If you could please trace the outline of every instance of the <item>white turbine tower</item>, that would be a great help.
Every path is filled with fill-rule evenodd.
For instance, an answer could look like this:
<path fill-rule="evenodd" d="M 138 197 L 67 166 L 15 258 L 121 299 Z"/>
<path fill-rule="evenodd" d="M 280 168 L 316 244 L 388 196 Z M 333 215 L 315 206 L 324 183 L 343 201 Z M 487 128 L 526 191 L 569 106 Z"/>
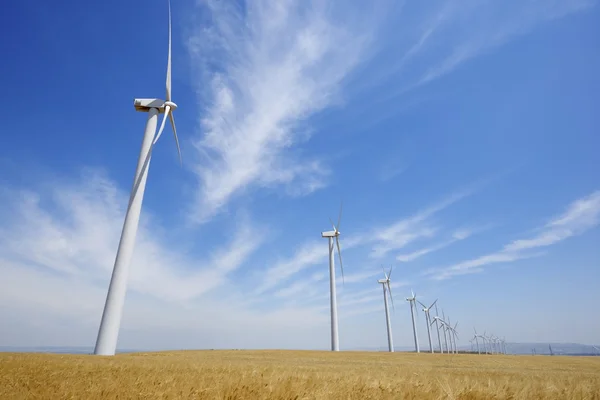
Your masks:
<path fill-rule="evenodd" d="M 440 350 L 440 354 L 444 353 L 443 352 L 440 335 L 439 329 L 439 317 L 437 305 L 436 303 L 435 308 L 436 315 L 434 319 L 436 323 L 437 334 L 438 338 L 438 342 Z"/>
<path fill-rule="evenodd" d="M 333 227 L 333 231 L 321 232 L 322 237 L 328 238 L 329 260 L 330 284 L 330 297 L 331 319 L 331 347 L 332 351 L 339 351 L 339 342 L 338 325 L 336 291 L 335 274 L 334 259 L 334 248 L 336 245 L 338 252 L 342 276 L 342 280 L 344 277 L 342 260 L 339 239 L 340 234 L 339 229 L 342 213 L 342 205 L 341 205 L 338 219 L 337 226 L 330 220 Z M 334 240 L 335 238 L 335 245 L 334 247 Z"/>
<path fill-rule="evenodd" d="M 415 350 L 418 354 L 420 352 L 418 340 L 417 330 L 415 320 L 415 315 L 417 312 L 416 301 L 416 297 L 415 293 L 411 290 L 412 297 L 406 299 L 410 304 L 411 313 L 413 328 L 414 339 L 415 345 Z"/>
<path fill-rule="evenodd" d="M 438 343 L 440 352 L 440 354 L 443 354 L 444 351 L 442 345 L 440 334 L 440 327 L 439 325 L 441 322 L 442 326 L 442 330 L 443 328 L 443 322 L 440 317 L 436 315 L 431 323 L 432 325 L 435 321 L 438 339 Z"/>
<path fill-rule="evenodd" d="M 390 316 L 387 297 L 388 293 L 393 308 L 393 299 L 391 291 L 390 281 L 391 275 L 393 269 L 393 265 L 390 269 L 389 274 L 383 270 L 385 278 L 378 280 L 378 284 L 382 284 L 385 310 L 387 330 L 388 340 L 388 344 L 389 352 L 394 352 L 394 351 L 391 322 L 390 321 Z"/>
<path fill-rule="evenodd" d="M 478 354 L 481 354 L 479 344 L 478 338 L 479 340 L 479 334 L 478 336 L 475 327 L 474 329 L 474 337 L 473 337 L 476 343 L 477 349 Z"/>
<path fill-rule="evenodd" d="M 432 307 L 437 303 L 437 298 L 429 307 L 425 306 L 422 302 L 418 301 L 421 306 L 423 307 L 422 311 L 425 313 L 426 317 L 426 321 L 428 337 L 429 341 L 430 351 L 432 353 L 434 353 L 430 329 L 431 321 L 430 314 L 429 314 Z"/>
<path fill-rule="evenodd" d="M 447 355 L 448 353 L 449 355 L 450 351 L 448 344 L 447 333 L 447 329 L 448 325 L 447 324 L 442 318 L 436 317 L 439 321 L 441 325 L 442 333 L 443 331 L 444 340 L 444 344 Z"/>
<path fill-rule="evenodd" d="M 458 334 L 456 328 L 458 324 L 458 322 L 456 322 L 454 326 L 454 327 L 451 328 L 452 334 L 453 335 L 454 351 L 455 354 L 458 354 L 458 349 L 456 340 L 458 339 Z"/>
<path fill-rule="evenodd" d="M 115 355 L 126 292 L 130 264 L 133 253 L 150 161 L 153 147 L 161 136 L 164 129 L 167 117 L 170 119 L 181 163 L 181 154 L 172 111 L 176 109 L 177 105 L 171 101 L 171 13 L 170 2 L 168 2 L 169 32 L 166 83 L 166 100 L 156 99 L 134 99 L 135 111 L 148 112 L 148 117 L 131 193 L 118 248 L 95 347 L 94 354 L 99 355 Z M 157 121 L 159 113 L 165 113 L 159 130 L 156 134 Z"/>

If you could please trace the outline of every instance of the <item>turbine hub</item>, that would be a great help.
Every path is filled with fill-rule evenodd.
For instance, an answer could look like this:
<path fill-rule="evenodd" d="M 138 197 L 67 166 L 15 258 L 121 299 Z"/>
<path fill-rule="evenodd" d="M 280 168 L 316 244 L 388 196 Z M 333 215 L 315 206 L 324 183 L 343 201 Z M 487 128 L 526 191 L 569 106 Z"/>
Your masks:
<path fill-rule="evenodd" d="M 165 101 L 164 104 L 165 107 L 168 106 L 172 109 L 170 110 L 175 110 L 177 108 L 177 104 L 171 101 Z"/>

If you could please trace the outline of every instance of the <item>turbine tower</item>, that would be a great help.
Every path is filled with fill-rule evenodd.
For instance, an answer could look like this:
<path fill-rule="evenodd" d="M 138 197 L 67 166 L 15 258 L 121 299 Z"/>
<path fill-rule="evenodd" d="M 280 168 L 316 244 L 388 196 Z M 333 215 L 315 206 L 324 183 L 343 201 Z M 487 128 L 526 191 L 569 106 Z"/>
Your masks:
<path fill-rule="evenodd" d="M 388 344 L 389 352 L 394 352 L 393 340 L 392 333 L 392 329 L 390 319 L 387 296 L 388 294 L 393 308 L 393 299 L 391 291 L 390 281 L 393 265 L 390 269 L 389 274 L 383 270 L 385 278 L 378 280 L 378 284 L 382 284 L 384 301 L 386 320 L 388 340 Z"/>
<path fill-rule="evenodd" d="M 425 313 L 426 317 L 426 321 L 428 337 L 429 341 L 430 351 L 431 353 L 435 353 L 433 348 L 431 334 L 430 329 L 431 321 L 430 314 L 429 314 L 432 307 L 437 303 L 437 298 L 429 307 L 425 306 L 422 302 L 418 301 L 421 306 L 423 307 L 422 311 Z"/>
<path fill-rule="evenodd" d="M 478 354 L 481 354 L 478 340 L 479 339 L 479 335 L 478 337 L 475 327 L 474 330 L 474 339 L 476 343 L 477 349 Z"/>
<path fill-rule="evenodd" d="M 320 236 L 328 238 L 329 260 L 330 284 L 330 298 L 331 320 L 331 351 L 339 351 L 339 342 L 338 325 L 336 291 L 335 274 L 334 259 L 334 238 L 338 252 L 342 277 L 344 277 L 342 260 L 339 239 L 340 234 L 339 229 L 342 213 L 342 205 L 341 203 L 337 226 L 330 220 L 333 227 L 333 231 L 322 232 Z"/>
<path fill-rule="evenodd" d="M 438 338 L 438 342 L 440 350 L 440 354 L 444 353 L 443 352 L 440 335 L 439 328 L 439 324 L 438 319 L 439 321 L 439 316 L 438 311 L 437 304 L 435 304 L 435 309 L 436 315 L 434 319 L 436 323 L 437 334 Z"/>
<path fill-rule="evenodd" d="M 458 324 L 458 320 L 452 328 L 451 327 L 452 336 L 453 334 L 454 352 L 456 354 L 458 354 L 458 349 L 456 340 L 458 339 L 458 334 L 456 329 Z"/>
<path fill-rule="evenodd" d="M 94 354 L 99 355 L 115 355 L 127 287 L 129 269 L 133 253 L 151 156 L 152 149 L 162 134 L 168 116 L 173 130 L 181 164 L 181 154 L 172 112 L 178 107 L 171 100 L 171 13 L 170 2 L 168 2 L 169 31 L 166 82 L 166 95 L 165 100 L 153 98 L 134 99 L 134 106 L 136 111 L 147 112 L 148 116 L 140 153 L 137 164 L 132 190 L 130 196 L 108 291 L 95 347 Z M 157 134 L 156 132 L 157 121 L 159 113 L 165 113 Z"/>
<path fill-rule="evenodd" d="M 414 339 L 415 345 L 415 350 L 418 354 L 420 352 L 419 347 L 417 332 L 416 323 L 415 324 L 416 302 L 416 297 L 415 293 L 411 290 L 412 297 L 406 299 L 410 304 L 411 313 L 413 328 Z"/>

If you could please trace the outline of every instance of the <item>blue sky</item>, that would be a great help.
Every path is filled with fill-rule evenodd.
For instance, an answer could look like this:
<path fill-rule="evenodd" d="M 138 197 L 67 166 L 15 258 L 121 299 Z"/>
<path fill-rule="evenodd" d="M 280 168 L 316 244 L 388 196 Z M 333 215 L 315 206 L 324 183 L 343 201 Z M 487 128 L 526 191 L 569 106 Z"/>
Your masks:
<path fill-rule="evenodd" d="M 329 348 L 327 241 L 319 236 L 336 217 L 343 198 L 344 212 L 340 229 L 346 284 L 338 283 L 341 349 L 387 345 L 380 285 L 381 265 L 395 265 L 392 281 L 396 309 L 391 318 L 396 346 L 412 345 L 408 296 L 412 287 L 423 303 L 435 300 L 459 327 L 459 344 L 467 345 L 474 326 L 512 341 L 597 342 L 600 326 L 586 308 L 599 303 L 600 221 L 599 97 L 600 89 L 600 9 L 594 0 L 521 1 L 382 1 L 376 3 L 336 1 L 239 2 L 210 0 L 173 2 L 173 95 L 183 158 L 180 168 L 171 132 L 164 132 L 153 154 L 119 342 L 121 348 Z M 166 2 L 156 1 L 139 8 L 118 1 L 50 3 L 31 0 L 15 3 L 0 17 L 4 114 L 0 145 L 0 344 L 7 346 L 94 345 L 143 132 L 145 115 L 134 111 L 134 97 L 163 97 L 167 47 Z M 425 344 L 424 315 L 420 315 L 419 336 Z"/>

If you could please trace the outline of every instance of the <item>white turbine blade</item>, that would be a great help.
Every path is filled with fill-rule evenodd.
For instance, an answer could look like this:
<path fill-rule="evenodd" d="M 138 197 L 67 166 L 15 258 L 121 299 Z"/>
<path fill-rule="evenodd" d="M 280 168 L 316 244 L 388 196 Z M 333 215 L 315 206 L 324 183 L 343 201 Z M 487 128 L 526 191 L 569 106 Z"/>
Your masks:
<path fill-rule="evenodd" d="M 424 309 L 428 309 L 427 308 L 422 302 L 418 301 L 417 301 Z"/>
<path fill-rule="evenodd" d="M 392 277 L 391 276 L 393 269 L 393 265 L 391 265 L 390 270 L 388 277 L 388 279 Z"/>
<path fill-rule="evenodd" d="M 342 213 L 343 201 L 341 201 L 339 214 L 338 219 L 337 225 L 335 229 L 337 230 L 335 231 L 339 231 L 339 229 L 341 221 Z"/>
<path fill-rule="evenodd" d="M 436 304 L 438 300 L 437 299 L 427 308 L 430 309 Z"/>
<path fill-rule="evenodd" d="M 172 128 L 176 144 L 177 147 L 180 164 L 181 166 L 182 164 L 182 159 L 180 147 L 175 124 L 174 120 L 173 113 L 170 113 L 169 115 L 170 121 Z"/>
<path fill-rule="evenodd" d="M 329 216 L 329 220 L 332 226 L 334 231 L 337 231 L 336 227 L 331 218 Z"/>
<path fill-rule="evenodd" d="M 384 267 L 383 266 L 382 264 L 381 268 L 382 266 L 382 270 L 384 273 L 385 279 L 388 280 L 389 278 L 386 272 L 385 271 Z"/>
<path fill-rule="evenodd" d="M 336 244 L 338 252 L 340 262 L 340 266 L 342 275 L 343 284 L 345 284 L 344 279 L 344 275 L 342 259 L 340 246 L 339 241 L 339 236 L 337 236 L 335 237 L 336 241 Z"/>
<path fill-rule="evenodd" d="M 395 310 L 391 288 L 389 280 L 387 282 L 388 291 L 392 306 L 393 310 L 395 311 Z"/>
<path fill-rule="evenodd" d="M 153 146 L 158 141 L 163 132 L 165 126 L 166 120 L 169 114 L 170 110 L 170 106 L 167 105 L 165 108 L 165 112 L 159 129 L 153 141 Z"/>
<path fill-rule="evenodd" d="M 166 86 L 166 101 L 171 101 L 171 9 L 170 0 L 168 0 L 168 11 L 169 21 L 168 28 L 169 26 L 168 45 L 168 61 L 167 65 Z"/>

